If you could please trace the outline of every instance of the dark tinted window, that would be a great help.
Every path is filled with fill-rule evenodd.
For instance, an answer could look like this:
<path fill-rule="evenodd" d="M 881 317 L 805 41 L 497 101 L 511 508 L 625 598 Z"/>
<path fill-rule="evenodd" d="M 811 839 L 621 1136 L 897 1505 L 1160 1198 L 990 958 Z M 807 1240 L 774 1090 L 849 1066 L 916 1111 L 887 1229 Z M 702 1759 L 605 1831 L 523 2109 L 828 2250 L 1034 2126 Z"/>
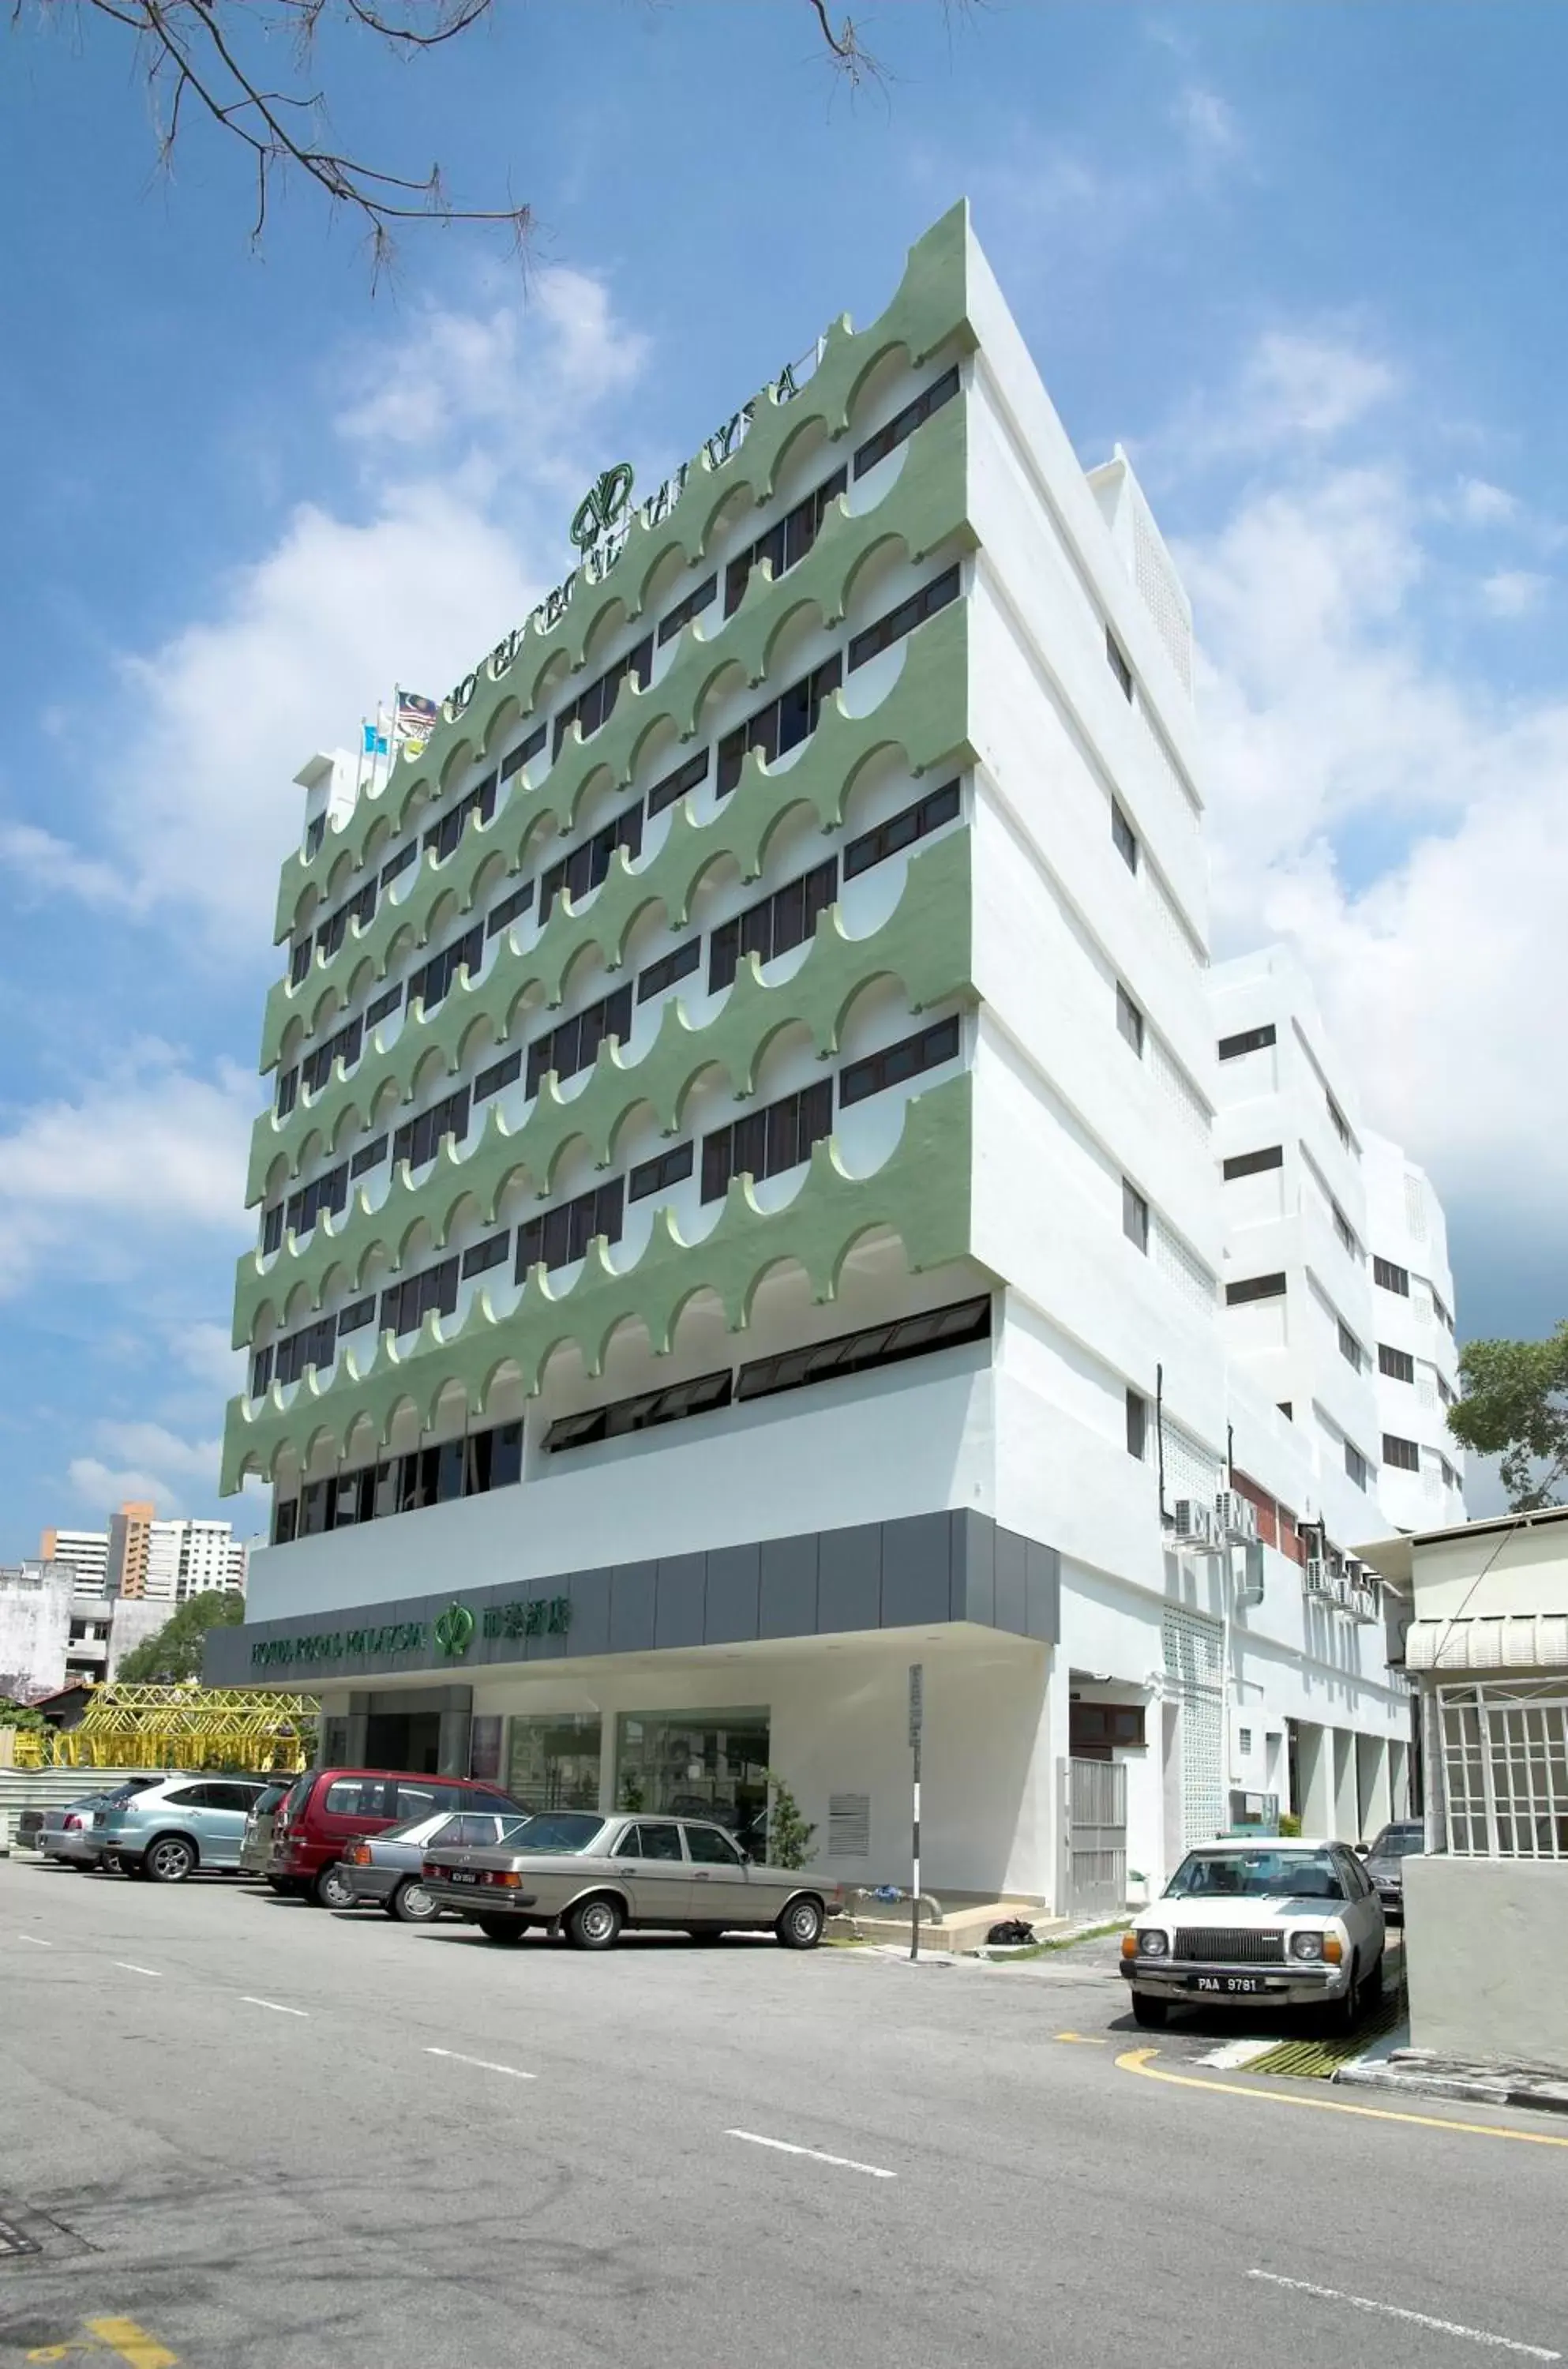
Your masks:
<path fill-rule="evenodd" d="M 723 1833 L 713 1827 L 692 1825 L 684 1828 L 688 1851 L 692 1860 L 700 1864 L 728 1866 L 744 1866 L 744 1857 Z"/>
<path fill-rule="evenodd" d="M 647 1860 L 680 1861 L 682 1857 L 680 1830 L 675 1824 L 643 1822 L 634 1832 L 634 1838 L 629 1848 L 624 1843 L 622 1848 L 629 1855 Z"/>

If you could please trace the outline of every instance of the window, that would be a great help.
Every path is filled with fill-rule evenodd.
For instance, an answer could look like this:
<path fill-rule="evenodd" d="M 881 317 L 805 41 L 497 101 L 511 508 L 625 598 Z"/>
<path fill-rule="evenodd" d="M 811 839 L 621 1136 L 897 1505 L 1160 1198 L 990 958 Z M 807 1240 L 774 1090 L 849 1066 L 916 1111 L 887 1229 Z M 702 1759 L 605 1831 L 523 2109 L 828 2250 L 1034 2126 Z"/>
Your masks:
<path fill-rule="evenodd" d="M 402 1005 L 404 991 L 403 985 L 399 983 L 378 997 L 368 1006 L 365 1015 L 365 1026 L 370 1029 Z"/>
<path fill-rule="evenodd" d="M 317 942 L 324 960 L 333 957 L 341 946 L 350 922 L 355 921 L 363 928 L 373 917 L 376 910 L 378 891 L 376 881 L 372 878 L 331 916 L 317 934 Z"/>
<path fill-rule="evenodd" d="M 498 935 L 532 907 L 534 897 L 534 883 L 530 880 L 509 893 L 487 916 L 484 931 L 487 939 Z"/>
<path fill-rule="evenodd" d="M 842 677 L 842 659 L 835 654 L 719 741 L 715 789 L 719 800 L 730 795 L 738 784 L 747 749 L 755 749 L 769 764 L 810 737 L 816 729 L 822 700 L 840 686 Z"/>
<path fill-rule="evenodd" d="M 961 572 L 956 564 L 852 638 L 849 647 L 848 671 L 855 670 L 903 638 L 938 612 L 960 598 Z"/>
<path fill-rule="evenodd" d="M 350 1178 L 354 1179 L 378 1167 L 386 1157 L 388 1150 L 388 1136 L 383 1133 L 352 1155 L 349 1164 Z"/>
<path fill-rule="evenodd" d="M 1149 1244 L 1150 1217 L 1148 1201 L 1125 1176 L 1122 1181 L 1122 1223 L 1124 1234 L 1142 1253 L 1147 1254 Z"/>
<path fill-rule="evenodd" d="M 279 1250 L 281 1243 L 284 1215 L 283 1204 L 278 1203 L 264 1212 L 262 1229 L 262 1250 L 264 1255 L 270 1255 Z"/>
<path fill-rule="evenodd" d="M 1347 1122 L 1332 1093 L 1325 1091 L 1325 1103 L 1331 1121 L 1341 1142 L 1347 1148 L 1351 1145 L 1351 1132 Z"/>
<path fill-rule="evenodd" d="M 681 600 L 660 622 L 655 637 L 661 647 L 670 640 L 694 617 L 703 612 L 715 600 L 716 589 L 716 574 L 711 575 Z"/>
<path fill-rule="evenodd" d="M 740 1368 L 736 1396 L 743 1402 L 882 1367 L 990 1337 L 991 1314 L 990 1296 L 984 1296 L 749 1363 Z"/>
<path fill-rule="evenodd" d="M 505 1263 L 510 1244 L 510 1230 L 503 1230 L 464 1252 L 461 1262 L 461 1278 L 465 1279 L 485 1273 Z"/>
<path fill-rule="evenodd" d="M 1276 1402 L 1277 1410 L 1289 1421 L 1293 1421 L 1293 1406 L 1291 1402 Z"/>
<path fill-rule="evenodd" d="M 707 777 L 711 753 L 705 749 L 652 787 L 647 798 L 647 811 L 649 820 L 696 787 Z"/>
<path fill-rule="evenodd" d="M 674 1824 L 645 1822 L 623 1835 L 617 1855 L 631 1856 L 646 1861 L 681 1861 L 683 1858 L 680 1828 Z"/>
<path fill-rule="evenodd" d="M 502 761 L 499 770 L 499 780 L 504 783 L 511 779 L 544 749 L 547 737 L 547 727 L 542 723 L 530 734 Z"/>
<path fill-rule="evenodd" d="M 1342 1320 L 1337 1320 L 1338 1345 L 1340 1353 L 1356 1372 L 1360 1372 L 1367 1363 L 1366 1353 L 1356 1337 Z"/>
<path fill-rule="evenodd" d="M 715 1827 L 688 1824 L 684 1829 L 687 1848 L 692 1860 L 698 1864 L 727 1867 L 743 1867 L 747 1864 L 743 1855 L 727 1837 Z"/>
<path fill-rule="evenodd" d="M 520 1049 L 477 1073 L 473 1082 L 473 1101 L 475 1105 L 513 1083 L 521 1076 L 522 1057 Z"/>
<path fill-rule="evenodd" d="M 601 1045 L 608 1038 L 624 1040 L 631 1032 L 633 989 L 629 982 L 534 1040 L 528 1048 L 526 1092 L 531 1096 L 536 1093 L 545 1076 L 553 1070 L 562 1082 L 593 1064 Z"/>
<path fill-rule="evenodd" d="M 319 851 L 324 841 L 326 817 L 324 813 L 313 818 L 307 827 L 304 841 L 304 860 L 309 863 Z"/>
<path fill-rule="evenodd" d="M 839 1077 L 840 1107 L 848 1107 L 958 1057 L 961 1040 L 959 1018 L 956 1014 L 907 1036 L 892 1046 L 846 1066 Z"/>
<path fill-rule="evenodd" d="M 708 1135 L 704 1140 L 701 1198 L 704 1204 L 723 1197 L 733 1176 L 749 1173 L 756 1183 L 784 1173 L 807 1160 L 816 1142 L 832 1131 L 833 1083 L 830 1077 Z"/>
<path fill-rule="evenodd" d="M 1449 1490 L 1457 1490 L 1460 1487 L 1459 1476 L 1456 1469 L 1443 1457 L 1439 1456 L 1439 1462 L 1444 1483 Z"/>
<path fill-rule="evenodd" d="M 640 974 L 636 988 L 636 1000 L 639 1003 L 651 1000 L 700 967 L 702 944 L 700 934 L 656 961 Z"/>
<path fill-rule="evenodd" d="M 482 960 L 485 940 L 483 923 L 476 923 L 465 933 L 411 976 L 406 987 L 409 1003 L 421 999 L 426 1016 L 434 1011 L 445 998 L 461 969 L 477 970 Z"/>
<path fill-rule="evenodd" d="M 546 1452 L 553 1453 L 629 1435 L 729 1404 L 732 1394 L 732 1375 L 727 1369 L 555 1421 L 544 1441 Z"/>
<path fill-rule="evenodd" d="M 1249 1175 L 1283 1168 L 1283 1150 L 1281 1146 L 1275 1146 L 1225 1159 L 1223 1165 L 1223 1181 L 1235 1181 Z"/>
<path fill-rule="evenodd" d="M 1347 1439 L 1344 1446 L 1344 1453 L 1345 1471 L 1348 1477 L 1357 1488 L 1366 1491 L 1370 1483 L 1371 1468 L 1368 1460 L 1358 1448 Z"/>
<path fill-rule="evenodd" d="M 1124 1039 L 1140 1059 L 1143 1055 L 1145 1026 L 1143 1013 L 1119 981 L 1116 988 L 1116 1025 Z"/>
<path fill-rule="evenodd" d="M 807 940 L 814 931 L 818 916 L 833 902 L 837 893 L 837 856 L 831 857 L 714 931 L 710 941 L 708 986 L 710 993 L 721 990 L 734 980 L 741 956 L 754 952 L 763 963 Z"/>
<path fill-rule="evenodd" d="M 852 462 L 853 477 L 859 479 L 909 439 L 926 419 L 958 395 L 960 386 L 959 371 L 956 365 L 941 376 L 856 449 Z"/>
<path fill-rule="evenodd" d="M 1454 1331 L 1454 1317 L 1434 1288 L 1431 1292 L 1435 1312 L 1440 1323 L 1452 1334 Z"/>
<path fill-rule="evenodd" d="M 1069 1747 L 1070 1756 L 1110 1760 L 1114 1746 L 1141 1748 L 1146 1745 L 1143 1706 L 1082 1702 L 1073 1698 L 1069 1703 Z"/>
<path fill-rule="evenodd" d="M 1374 1281 L 1379 1287 L 1407 1298 L 1410 1294 L 1410 1279 L 1408 1271 L 1383 1258 L 1375 1256 L 1373 1262 Z"/>
<path fill-rule="evenodd" d="M 898 814 L 848 843 L 843 852 L 843 868 L 845 879 L 855 877 L 957 817 L 960 810 L 960 784 L 955 780 L 901 810 Z"/>
<path fill-rule="evenodd" d="M 1451 1386 L 1444 1376 L 1439 1371 L 1436 1375 L 1436 1387 L 1439 1399 L 1446 1407 L 1456 1403 L 1456 1394 Z"/>
<path fill-rule="evenodd" d="M 725 617 L 732 615 L 743 599 L 752 567 L 767 560 L 776 579 L 804 558 L 814 545 L 829 503 L 846 490 L 846 473 L 841 468 L 797 505 L 770 531 L 729 563 L 726 570 Z"/>
<path fill-rule="evenodd" d="M 400 1336 L 418 1329 L 428 1312 L 448 1317 L 455 1311 L 459 1276 L 459 1260 L 455 1254 L 420 1274 L 406 1278 L 383 1292 L 381 1299 L 380 1329 Z"/>
<path fill-rule="evenodd" d="M 692 1174 L 694 1163 L 693 1145 L 689 1142 L 672 1148 L 661 1155 L 632 1168 L 627 1182 L 627 1199 L 636 1200 L 670 1188 Z"/>
<path fill-rule="evenodd" d="M 306 1091 L 312 1093 L 317 1093 L 330 1077 L 335 1060 L 341 1057 L 346 1070 L 359 1059 L 362 1046 L 363 1018 L 356 1017 L 350 1024 L 337 1032 L 303 1060 L 300 1066 L 301 1080 Z"/>
<path fill-rule="evenodd" d="M 393 1162 L 407 1161 L 411 1168 L 418 1169 L 434 1158 L 447 1135 L 461 1143 L 466 1137 L 469 1120 L 470 1091 L 466 1086 L 451 1094 L 415 1119 L 395 1129 L 392 1139 Z"/>
<path fill-rule="evenodd" d="M 380 887 L 383 889 L 418 861 L 419 844 L 412 840 L 383 866 L 380 875 Z"/>
<path fill-rule="evenodd" d="M 592 1241 L 601 1234 L 611 1244 L 621 1241 L 624 1194 L 624 1180 L 617 1179 L 585 1193 L 521 1226 L 518 1231 L 515 1281 L 524 1282 L 532 1267 L 542 1263 L 551 1272 L 585 1256 Z"/>
<path fill-rule="evenodd" d="M 338 1214 L 346 1205 L 349 1181 L 349 1164 L 344 1163 L 338 1168 L 324 1174 L 290 1197 L 286 1205 L 285 1227 L 302 1241 L 312 1231 L 321 1213 Z"/>
<path fill-rule="evenodd" d="M 608 876 L 616 849 L 624 846 L 634 858 L 640 853 L 643 823 L 643 804 L 640 799 L 567 855 L 544 871 L 540 885 L 540 922 L 547 920 L 556 898 L 565 889 L 576 904 Z"/>
<path fill-rule="evenodd" d="M 1413 1355 L 1385 1344 L 1379 1344 L 1379 1369 L 1382 1375 L 1407 1383 L 1413 1383 L 1415 1377 Z"/>
<path fill-rule="evenodd" d="M 309 934 L 292 947 L 289 976 L 291 987 L 297 986 L 306 975 L 309 969 L 314 942 Z"/>
<path fill-rule="evenodd" d="M 556 718 L 554 733 L 554 757 L 558 758 L 567 733 L 574 721 L 579 726 L 583 741 L 592 738 L 612 714 L 623 681 L 630 674 L 640 689 L 646 689 L 651 675 L 653 643 L 651 635 L 630 651 L 590 685 Z"/>
<path fill-rule="evenodd" d="M 336 1356 L 337 1320 L 329 1316 L 319 1320 L 277 1344 L 274 1371 L 279 1383 L 286 1386 L 297 1380 L 308 1368 L 331 1366 Z"/>
<path fill-rule="evenodd" d="M 280 1075 L 278 1083 L 276 1100 L 277 1116 L 286 1116 L 295 1107 L 300 1072 L 296 1067 Z"/>
<path fill-rule="evenodd" d="M 1129 1387 L 1126 1392 L 1126 1443 L 1128 1454 L 1140 1460 L 1144 1459 L 1147 1450 L 1149 1402 L 1143 1395 Z"/>
<path fill-rule="evenodd" d="M 1382 1459 L 1384 1464 L 1397 1470 L 1420 1471 L 1420 1450 L 1417 1443 L 1395 1435 L 1384 1434 L 1382 1440 Z"/>
<path fill-rule="evenodd" d="M 372 1293 L 347 1305 L 338 1313 L 337 1320 L 337 1332 L 339 1338 L 372 1324 L 375 1319 L 376 1296 Z"/>
<path fill-rule="evenodd" d="M 1246 1726 L 1238 1729 L 1237 1743 L 1239 1755 L 1244 1757 L 1251 1756 L 1253 1745 L 1252 1730 Z"/>
<path fill-rule="evenodd" d="M 1119 801 L 1113 797 L 1111 803 L 1111 830 L 1113 843 L 1130 873 L 1137 875 L 1139 859 L 1139 841 Z"/>
<path fill-rule="evenodd" d="M 1105 634 L 1105 641 L 1107 660 L 1125 698 L 1130 703 L 1134 696 L 1134 680 L 1131 669 L 1111 629 L 1107 626 Z"/>
<path fill-rule="evenodd" d="M 250 1393 L 253 1398 L 261 1396 L 269 1387 L 271 1379 L 274 1361 L 272 1347 L 269 1346 L 258 1351 L 253 1358 Z"/>
<path fill-rule="evenodd" d="M 1236 1305 L 1284 1296 L 1287 1288 L 1286 1276 L 1282 1272 L 1242 1280 L 1226 1285 L 1226 1300 L 1228 1305 Z"/>
<path fill-rule="evenodd" d="M 1274 1023 L 1242 1032 L 1219 1040 L 1218 1058 L 1222 1061 L 1242 1057 L 1249 1053 L 1274 1046 L 1276 1041 L 1276 1030 Z"/>
<path fill-rule="evenodd" d="M 1353 1255 L 1358 1254 L 1358 1245 L 1356 1237 L 1346 1217 L 1336 1202 L 1331 1199 L 1331 1208 L 1335 1234 L 1344 1248 Z"/>

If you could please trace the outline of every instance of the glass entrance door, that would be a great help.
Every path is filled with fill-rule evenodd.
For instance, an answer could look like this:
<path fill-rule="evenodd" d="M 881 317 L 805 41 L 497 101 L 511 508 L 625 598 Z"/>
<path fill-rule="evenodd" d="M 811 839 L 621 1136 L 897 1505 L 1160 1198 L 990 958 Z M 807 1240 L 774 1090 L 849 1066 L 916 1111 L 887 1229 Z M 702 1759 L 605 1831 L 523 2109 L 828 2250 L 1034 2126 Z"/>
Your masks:
<path fill-rule="evenodd" d="M 751 1858 L 765 1856 L 770 1722 L 767 1707 L 626 1714 L 619 1722 L 615 1803 L 624 1810 L 706 1818 L 727 1829 Z"/>

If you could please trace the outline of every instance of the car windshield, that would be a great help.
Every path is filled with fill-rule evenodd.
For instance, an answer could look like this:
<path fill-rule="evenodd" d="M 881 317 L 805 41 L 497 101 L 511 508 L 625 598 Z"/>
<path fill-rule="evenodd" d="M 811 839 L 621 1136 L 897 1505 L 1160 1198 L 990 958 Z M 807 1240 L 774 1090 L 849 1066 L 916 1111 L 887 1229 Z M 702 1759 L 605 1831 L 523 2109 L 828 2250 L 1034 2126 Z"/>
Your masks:
<path fill-rule="evenodd" d="M 1310 1897 L 1341 1901 L 1345 1896 L 1343 1880 L 1329 1851 L 1264 1849 L 1189 1853 L 1167 1887 L 1166 1898 L 1247 1898 Z"/>
<path fill-rule="evenodd" d="M 290 1789 L 290 1783 L 280 1784 L 270 1784 L 266 1786 L 253 1805 L 258 1814 L 265 1814 L 275 1811 Z"/>
<path fill-rule="evenodd" d="M 594 1813 L 546 1812 L 522 1817 L 503 1828 L 498 1848 L 526 1850 L 531 1853 L 572 1853 L 589 1849 L 602 1832 L 606 1822 Z"/>
<path fill-rule="evenodd" d="M 1403 1825 L 1387 1828 L 1378 1837 L 1371 1847 L 1369 1856 L 1376 1858 L 1389 1858 L 1421 1854 L 1424 1849 L 1424 1829 L 1413 1825 Z"/>

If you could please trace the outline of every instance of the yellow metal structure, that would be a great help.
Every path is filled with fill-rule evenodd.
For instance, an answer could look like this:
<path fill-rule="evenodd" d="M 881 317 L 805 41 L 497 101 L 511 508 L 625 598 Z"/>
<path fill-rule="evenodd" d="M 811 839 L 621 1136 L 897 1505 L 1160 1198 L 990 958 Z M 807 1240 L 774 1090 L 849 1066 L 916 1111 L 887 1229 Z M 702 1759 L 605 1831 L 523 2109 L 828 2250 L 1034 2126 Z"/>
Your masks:
<path fill-rule="evenodd" d="M 314 1696 L 265 1689 L 207 1689 L 193 1681 L 184 1684 L 109 1684 L 94 1689 L 86 1715 L 74 1728 L 46 1734 L 21 1731 L 16 1734 L 16 1766 L 132 1768 L 203 1768 L 293 1772 L 309 1764 L 320 1703 Z"/>

